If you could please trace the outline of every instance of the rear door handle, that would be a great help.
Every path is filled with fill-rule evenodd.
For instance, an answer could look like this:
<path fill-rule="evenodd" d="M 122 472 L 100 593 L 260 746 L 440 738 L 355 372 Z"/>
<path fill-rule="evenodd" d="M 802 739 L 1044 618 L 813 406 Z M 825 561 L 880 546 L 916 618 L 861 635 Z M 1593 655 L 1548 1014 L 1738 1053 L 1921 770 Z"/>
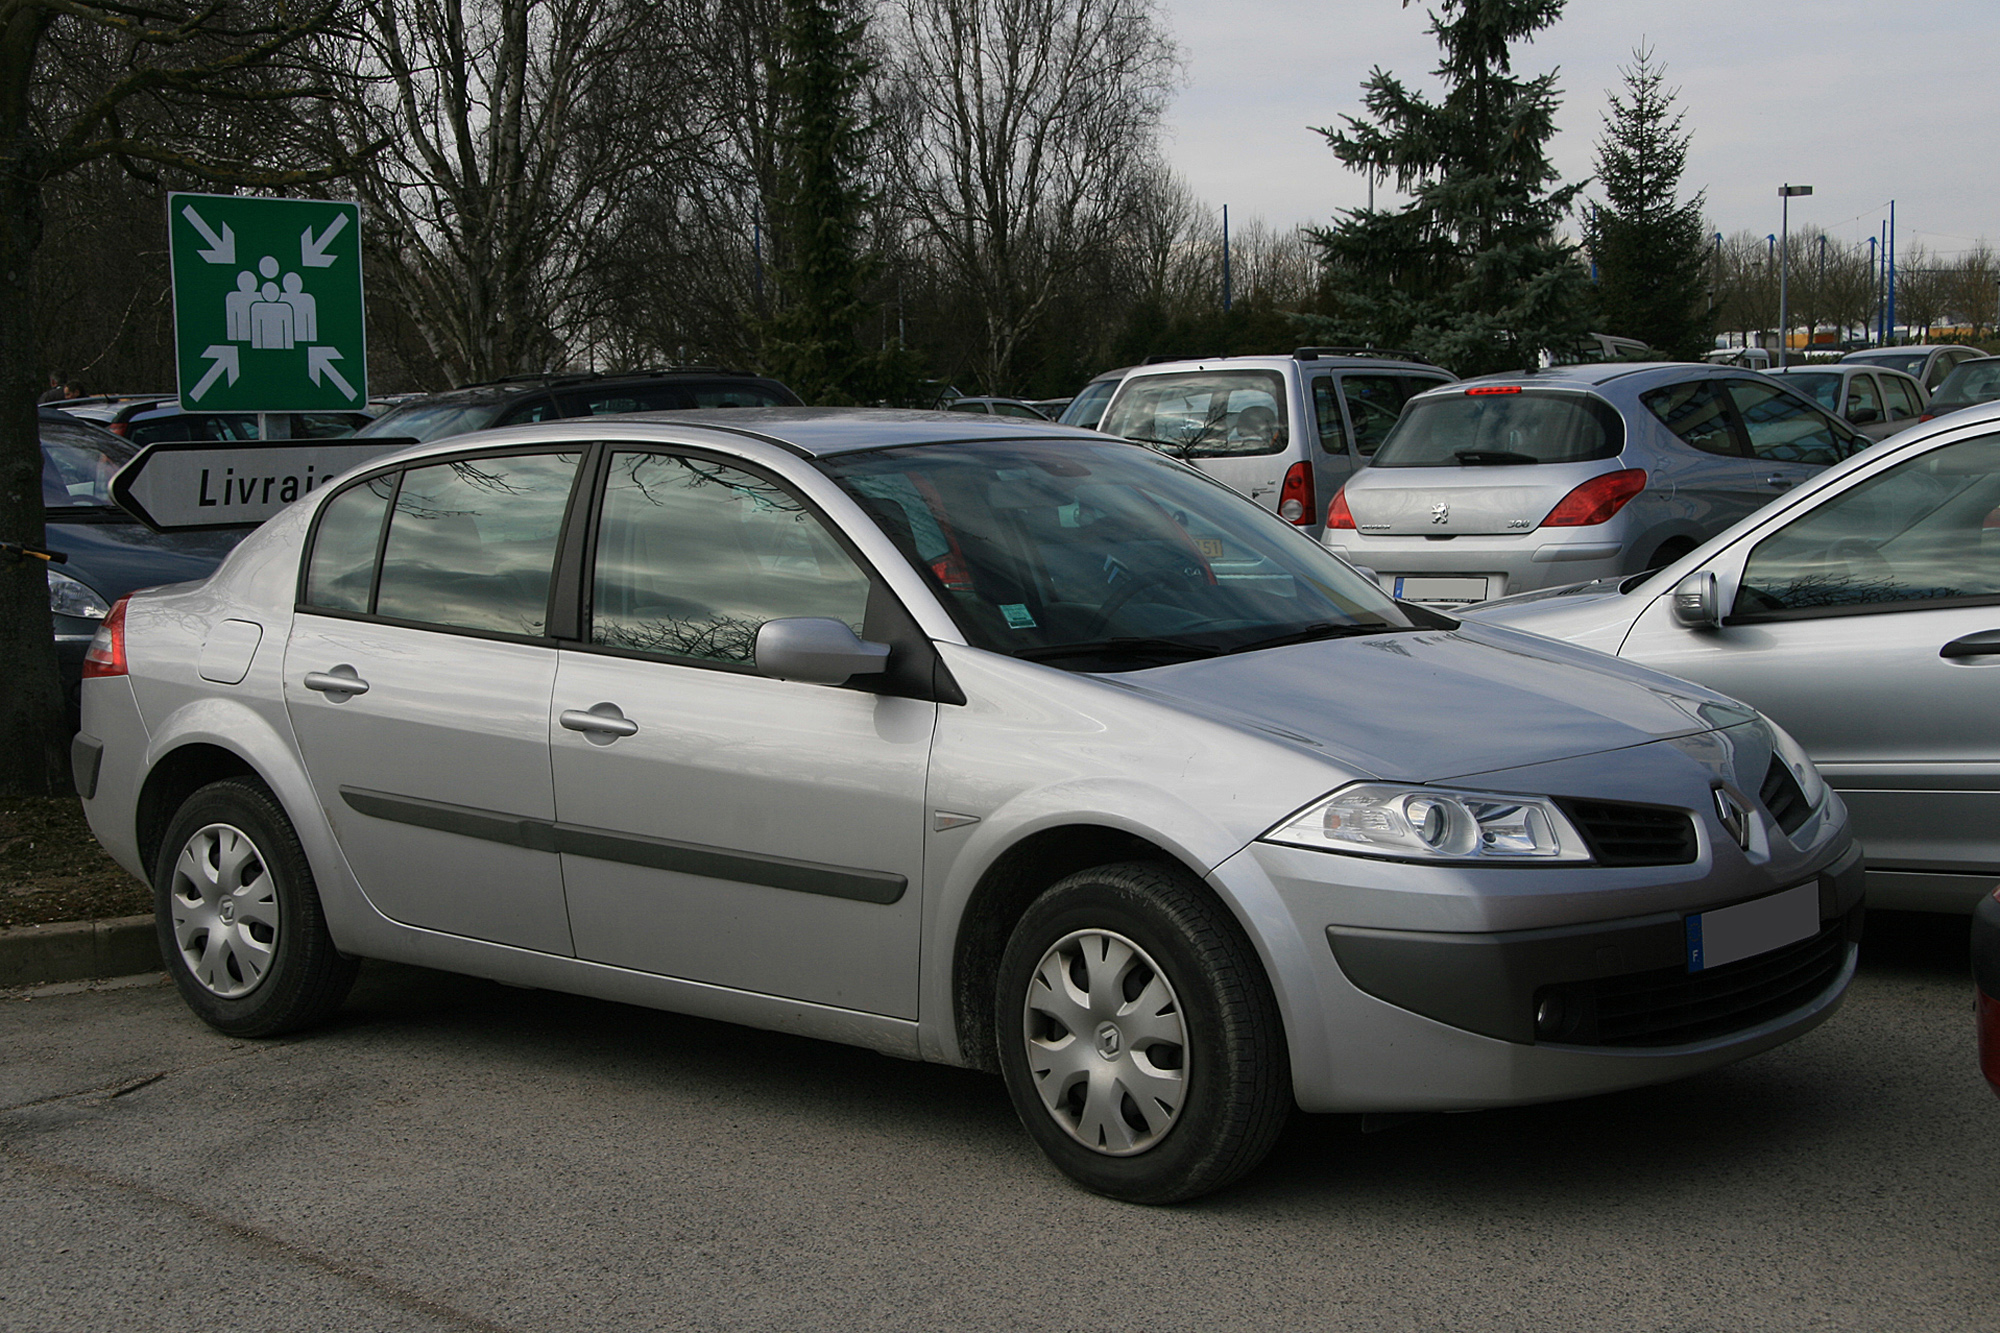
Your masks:
<path fill-rule="evenodd" d="M 2000 654 L 2000 630 L 1989 630 L 1968 635 L 1947 643 L 1940 650 L 1940 657 L 1950 659 Z"/>
<path fill-rule="evenodd" d="M 623 716 L 621 710 L 611 703 L 600 703 L 587 710 L 572 709 L 561 712 L 558 721 L 563 728 L 586 734 L 587 739 L 602 736 L 609 738 L 631 736 L 640 729 L 637 723 Z"/>
<path fill-rule="evenodd" d="M 302 682 L 306 689 L 333 696 L 347 696 L 364 694 L 371 688 L 367 681 L 362 680 L 351 666 L 341 665 L 328 672 L 308 672 Z"/>
<path fill-rule="evenodd" d="M 1765 478 L 1765 484 L 1780 490 L 1789 489 L 1795 484 L 1794 480 L 1781 474 L 1774 474 Z"/>

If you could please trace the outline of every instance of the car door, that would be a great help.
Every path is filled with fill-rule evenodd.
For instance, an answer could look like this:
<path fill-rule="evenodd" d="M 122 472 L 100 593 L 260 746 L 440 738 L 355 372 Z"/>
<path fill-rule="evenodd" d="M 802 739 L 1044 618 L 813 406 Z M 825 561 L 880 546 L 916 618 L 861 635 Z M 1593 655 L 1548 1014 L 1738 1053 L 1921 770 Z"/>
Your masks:
<path fill-rule="evenodd" d="M 1963 438 L 1863 478 L 1803 512 L 1746 535 L 1711 563 L 1723 587 L 1736 586 L 1731 614 L 1719 630 L 1687 629 L 1672 620 L 1670 597 L 1657 598 L 1637 620 L 1620 654 L 1715 688 L 1759 707 L 1797 736 L 1847 801 L 1873 868 L 2000 874 L 2000 761 L 1992 742 L 2000 727 L 2000 433 Z"/>
<path fill-rule="evenodd" d="M 1872 442 L 1771 378 L 1732 378 L 1726 384 L 1751 456 L 1767 468 L 1766 484 L 1778 490 L 1791 489 Z"/>
<path fill-rule="evenodd" d="M 1922 415 L 1926 400 L 1923 389 L 1917 381 L 1894 371 L 1882 371 L 1875 376 L 1882 391 L 1887 428 L 1877 440 L 1915 425 Z"/>
<path fill-rule="evenodd" d="M 610 453 L 599 485 L 584 641 L 559 653 L 550 744 L 570 918 L 578 956 L 604 964 L 876 1014 L 916 1018 L 925 785 L 936 703 L 867 690 L 770 679 L 755 671 L 753 643 L 763 621 L 794 616 L 833 617 L 868 635 L 895 606 L 825 520 L 792 489 L 763 473 L 693 453 L 623 447 Z"/>
<path fill-rule="evenodd" d="M 545 835 L 556 811 L 548 761 L 549 700 L 558 660 L 545 623 L 554 561 L 580 455 L 574 451 L 465 455 L 381 475 L 338 493 L 320 513 L 312 539 L 303 596 L 285 652 L 285 704 L 306 770 L 357 881 L 379 911 L 405 924 L 556 954 L 571 953 L 559 862 Z"/>
<path fill-rule="evenodd" d="M 1641 401 L 1672 438 L 1651 452 L 1647 466 L 1650 486 L 1671 499 L 1671 503 L 1706 535 L 1722 530 L 1777 497 L 1795 481 L 1788 473 L 1776 470 L 1750 454 L 1741 420 L 1722 377 L 1708 376 L 1668 384 L 1642 394 Z M 1627 455 L 1638 456 L 1628 440 Z"/>

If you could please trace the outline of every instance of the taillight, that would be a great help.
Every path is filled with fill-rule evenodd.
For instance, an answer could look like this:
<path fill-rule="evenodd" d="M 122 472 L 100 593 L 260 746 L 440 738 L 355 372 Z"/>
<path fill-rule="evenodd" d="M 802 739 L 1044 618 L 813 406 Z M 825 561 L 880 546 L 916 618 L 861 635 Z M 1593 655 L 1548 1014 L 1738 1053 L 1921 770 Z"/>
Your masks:
<path fill-rule="evenodd" d="M 1329 505 L 1325 526 L 1329 529 L 1356 530 L 1356 524 L 1345 497 L 1344 488 L 1336 493 Z"/>
<path fill-rule="evenodd" d="M 931 563 L 931 570 L 944 587 L 953 591 L 970 591 L 974 587 L 969 572 L 957 553 L 953 552 Z"/>
<path fill-rule="evenodd" d="M 84 678 L 122 676 L 129 674 L 125 641 L 125 616 L 129 597 L 120 597 L 99 626 L 85 654 L 81 673 Z"/>
<path fill-rule="evenodd" d="M 1934 419 L 1935 414 L 1928 412 L 1924 412 L 1918 418 L 1919 423 Z"/>
<path fill-rule="evenodd" d="M 1596 477 L 1576 487 L 1558 503 L 1542 521 L 1541 527 L 1570 526 L 1591 526 L 1606 522 L 1628 502 L 1643 491 L 1647 482 L 1647 473 L 1642 469 L 1625 469 Z"/>
<path fill-rule="evenodd" d="M 106 427 L 112 433 L 122 437 L 127 436 L 129 432 L 129 423 L 124 421 L 114 421 Z"/>
<path fill-rule="evenodd" d="M 1282 483 L 1277 511 L 1280 517 L 1296 525 L 1307 526 L 1313 522 L 1316 511 L 1316 501 L 1312 465 L 1305 461 L 1298 461 L 1289 468 Z"/>

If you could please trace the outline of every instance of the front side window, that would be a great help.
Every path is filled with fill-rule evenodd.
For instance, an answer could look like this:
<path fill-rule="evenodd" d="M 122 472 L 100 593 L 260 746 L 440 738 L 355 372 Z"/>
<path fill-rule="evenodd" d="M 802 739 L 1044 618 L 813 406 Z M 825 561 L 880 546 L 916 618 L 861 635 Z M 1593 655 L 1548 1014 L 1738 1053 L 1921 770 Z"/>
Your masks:
<path fill-rule="evenodd" d="M 1616 412 L 1599 398 L 1584 394 L 1525 391 L 1514 386 L 1480 387 L 1470 391 L 1442 394 L 1411 402 L 1370 463 L 1375 467 L 1421 467 L 1578 462 L 1615 457 L 1623 449 L 1623 426 Z"/>
<path fill-rule="evenodd" d="M 1932 450 L 1853 486 L 1759 542 L 1746 562 L 1735 610 L 1738 618 L 1900 608 L 1955 599 L 2000 598 L 2000 435 L 1988 435 Z"/>
<path fill-rule="evenodd" d="M 1239 651 L 1301 638 L 1380 633 L 1412 628 L 1414 623 L 1377 585 L 1257 505 L 1194 471 L 1122 445 L 1028 440 L 979 446 L 933 445 L 878 450 L 823 458 L 818 465 L 855 498 L 929 582 L 970 643 L 988 650 L 1073 669 L 1123 671 Z"/>
<path fill-rule="evenodd" d="M 393 503 L 373 612 L 381 616 L 449 627 L 532 636 L 544 635 L 554 558 L 579 457 L 576 453 L 475 457 L 406 470 Z"/>
<path fill-rule="evenodd" d="M 1752 455 L 1764 461 L 1830 465 L 1856 451 L 1845 429 L 1798 398 L 1792 397 L 1775 384 L 1735 379 L 1728 381 L 1729 392 L 1743 423 Z"/>
<path fill-rule="evenodd" d="M 1882 420 L 1881 402 L 1876 387 L 1876 380 L 1873 374 L 1852 375 L 1848 388 L 1848 402 L 1845 414 L 1852 420 L 1859 422 L 1871 422 Z"/>
<path fill-rule="evenodd" d="M 1220 458 L 1278 453 L 1287 447 L 1288 429 L 1283 379 L 1276 371 L 1220 370 L 1171 373 L 1130 378 L 1099 427 L 1103 432 L 1144 443 L 1182 459 Z"/>
<path fill-rule="evenodd" d="M 768 620 L 793 617 L 831 617 L 862 634 L 871 581 L 799 497 L 767 478 L 713 461 L 670 454 L 632 451 L 612 455 L 597 542 L 592 589 L 590 640 L 598 646 L 742 667 L 753 665 L 756 632 Z"/>

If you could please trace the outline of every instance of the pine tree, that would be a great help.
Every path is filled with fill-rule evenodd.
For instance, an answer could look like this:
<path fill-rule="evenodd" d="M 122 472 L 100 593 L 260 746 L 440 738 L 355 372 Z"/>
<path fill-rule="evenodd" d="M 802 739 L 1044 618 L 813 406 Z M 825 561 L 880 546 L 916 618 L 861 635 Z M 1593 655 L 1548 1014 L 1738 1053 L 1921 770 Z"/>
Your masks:
<path fill-rule="evenodd" d="M 1712 346 L 1713 326 L 1707 287 L 1709 260 L 1702 194 L 1683 201 L 1677 198 L 1690 138 L 1674 105 L 1678 93 L 1662 89 L 1663 70 L 1652 63 L 1650 49 L 1637 48 L 1632 66 L 1622 69 L 1625 96 L 1612 95 L 1597 153 L 1597 178 L 1604 197 L 1587 218 L 1584 236 L 1598 270 L 1598 304 L 1603 332 L 1640 339 L 1678 358 L 1695 359 Z"/>
<path fill-rule="evenodd" d="M 1466 375 L 1533 366 L 1545 350 L 1568 351 L 1585 331 L 1589 280 L 1573 249 L 1556 235 L 1581 186 L 1550 187 L 1559 179 L 1546 154 L 1558 101 L 1554 73 L 1528 79 L 1512 77 L 1509 46 L 1556 21 L 1563 0 L 1441 0 L 1430 29 L 1444 54 L 1436 73 L 1447 85 L 1442 101 L 1433 102 L 1377 67 L 1363 87 L 1366 118 L 1344 117 L 1345 128 L 1319 130 L 1343 164 L 1394 183 L 1411 200 L 1401 208 L 1349 210 L 1337 225 L 1312 232 L 1326 267 L 1333 318 L 1305 321 L 1323 336 L 1411 348 Z"/>
<path fill-rule="evenodd" d="M 865 52 L 866 19 L 853 0 L 784 0 L 779 39 L 779 64 L 772 77 L 780 113 L 777 134 L 778 191 L 772 203 L 779 310 L 765 328 L 764 365 L 811 404 L 848 405 L 898 396 L 899 380 L 910 376 L 909 359 L 898 347 L 872 352 L 860 341 L 875 309 L 865 294 L 876 268 L 864 251 L 865 213 L 871 202 L 865 174 L 873 132 L 867 96 L 875 65 Z"/>

